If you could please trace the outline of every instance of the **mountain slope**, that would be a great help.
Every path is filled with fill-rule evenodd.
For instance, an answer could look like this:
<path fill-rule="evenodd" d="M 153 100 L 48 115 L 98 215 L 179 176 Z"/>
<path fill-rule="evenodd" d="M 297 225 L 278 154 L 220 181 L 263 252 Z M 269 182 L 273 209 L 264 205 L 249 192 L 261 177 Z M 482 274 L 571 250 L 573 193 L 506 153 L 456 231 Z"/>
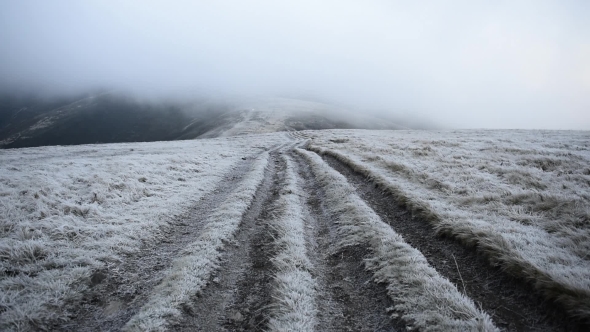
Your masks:
<path fill-rule="evenodd" d="M 143 103 L 128 97 L 106 93 L 75 100 L 67 99 L 52 101 L 26 99 L 11 103 L 5 102 L 2 111 L 2 121 L 0 125 L 0 146 L 7 148 L 27 147 L 49 145 L 61 145 L 145 141 L 173 140 L 181 136 L 187 123 L 199 118 L 210 119 L 220 112 L 220 108 L 204 103 L 193 106 L 194 115 L 188 114 L 185 105 L 169 103 Z"/>
<path fill-rule="evenodd" d="M 119 94 L 106 93 L 49 100 L 32 97 L 20 97 L 8 96 L 0 97 L 0 148 L 32 147 L 37 146 L 170 140 L 204 138 L 284 131 L 293 131 L 311 129 L 405 129 L 393 122 L 351 112 L 338 107 L 321 103 L 284 98 L 260 99 L 244 101 L 219 102 L 208 100 L 201 100 L 190 102 L 147 102 Z"/>

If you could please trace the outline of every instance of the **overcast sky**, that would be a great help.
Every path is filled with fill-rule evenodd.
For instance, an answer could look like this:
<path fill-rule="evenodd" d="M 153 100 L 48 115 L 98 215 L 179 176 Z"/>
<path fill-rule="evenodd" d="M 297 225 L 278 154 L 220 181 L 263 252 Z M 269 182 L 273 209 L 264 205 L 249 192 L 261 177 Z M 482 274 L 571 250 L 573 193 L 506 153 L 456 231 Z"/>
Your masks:
<path fill-rule="evenodd" d="M 590 0 L 474 1 L 350 1 L 342 0 L 252 1 L 134 1 L 116 0 L 52 1 L 0 0 L 0 87 L 31 87 L 54 93 L 77 91 L 97 86 L 122 88 L 145 94 L 188 94 L 194 92 L 249 95 L 272 94 L 315 97 L 367 109 L 415 114 L 448 126 L 460 128 L 521 128 L 590 129 Z"/>

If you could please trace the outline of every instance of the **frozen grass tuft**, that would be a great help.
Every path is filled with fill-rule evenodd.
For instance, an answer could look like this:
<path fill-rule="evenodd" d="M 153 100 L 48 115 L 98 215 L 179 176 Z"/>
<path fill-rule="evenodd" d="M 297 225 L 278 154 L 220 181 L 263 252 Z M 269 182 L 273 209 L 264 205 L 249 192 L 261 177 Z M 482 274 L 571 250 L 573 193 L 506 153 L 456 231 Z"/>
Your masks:
<path fill-rule="evenodd" d="M 210 277 L 218 267 L 225 244 L 231 241 L 242 220 L 243 215 L 252 203 L 257 189 L 264 177 L 264 171 L 268 163 L 268 153 L 264 152 L 255 162 L 252 170 L 236 189 L 208 218 L 207 223 L 202 233 L 196 241 L 187 246 L 181 253 L 181 257 L 177 258 L 163 280 L 153 291 L 147 303 L 140 310 L 124 327 L 123 331 L 167 331 L 170 320 L 180 317 L 182 313 L 180 306 L 189 302 L 191 298 L 202 290 L 206 285 Z"/>
<path fill-rule="evenodd" d="M 366 267 L 374 273 L 375 281 L 386 284 L 388 293 L 396 304 L 392 310 L 412 327 L 424 331 L 498 331 L 487 314 L 477 309 L 472 301 L 458 291 L 456 287 L 430 266 L 421 252 L 408 245 L 405 241 L 378 217 L 373 210 L 356 195 L 355 190 L 342 175 L 327 165 L 318 155 L 298 148 L 298 153 L 308 160 L 317 179 L 324 187 L 326 194 L 326 203 L 337 220 L 341 247 L 361 245 L 366 245 L 371 249 L 372 255 L 365 262 Z"/>
<path fill-rule="evenodd" d="M 269 331 L 313 331 L 315 327 L 317 310 L 315 302 L 315 290 L 316 284 L 310 272 L 313 268 L 306 253 L 306 247 L 303 215 L 301 210 L 300 191 L 290 158 L 283 154 L 286 167 L 284 171 L 285 177 L 277 204 L 279 210 L 278 217 L 269 223 L 277 235 L 275 242 L 278 251 L 272 262 L 277 272 L 274 277 L 275 283 L 272 294 L 273 299 L 271 316 L 269 322 Z"/>
<path fill-rule="evenodd" d="M 492 263 L 500 266 L 509 273 L 528 281 L 550 300 L 558 302 L 574 317 L 590 320 L 590 176 L 590 135 L 586 132 L 534 131 L 461 131 L 445 132 L 403 131 L 395 132 L 334 131 L 315 134 L 314 142 L 309 147 L 312 151 L 333 156 L 371 179 L 398 198 L 399 203 L 410 209 L 414 215 L 429 221 L 439 233 L 454 237 L 469 246 L 474 246 L 487 255 Z M 348 144 L 333 144 L 336 139 L 349 139 Z"/>

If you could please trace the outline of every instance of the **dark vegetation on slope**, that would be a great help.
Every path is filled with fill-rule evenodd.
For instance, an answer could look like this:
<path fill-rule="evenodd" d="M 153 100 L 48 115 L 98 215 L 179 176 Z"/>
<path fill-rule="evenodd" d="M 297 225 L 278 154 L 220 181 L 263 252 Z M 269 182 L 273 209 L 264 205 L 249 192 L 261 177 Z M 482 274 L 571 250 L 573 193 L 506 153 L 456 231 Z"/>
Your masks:
<path fill-rule="evenodd" d="M 53 145 L 66 145 L 100 143 L 157 141 L 195 138 L 231 120 L 224 116 L 229 110 L 228 106 L 205 102 L 186 105 L 170 103 L 149 103 L 141 102 L 129 97 L 111 94 L 100 94 L 88 96 L 80 96 L 50 100 L 28 96 L 15 97 L 11 96 L 0 96 L 0 148 L 14 148 Z"/>
<path fill-rule="evenodd" d="M 203 99 L 190 102 L 160 101 L 142 101 L 120 93 L 95 92 L 66 97 L 48 99 L 30 94 L 0 94 L 0 148 L 15 148 L 57 145 L 69 145 L 103 143 L 159 141 L 217 137 L 245 119 L 251 110 L 237 107 L 230 102 Z M 396 120 L 376 118 L 369 116 L 340 116 L 337 107 L 330 113 L 315 113 L 302 110 L 289 110 L 282 127 L 275 127 L 280 131 L 334 129 L 407 129 L 407 126 L 400 126 Z M 266 120 L 264 116 L 250 117 L 250 121 L 260 122 L 263 127 Z"/>

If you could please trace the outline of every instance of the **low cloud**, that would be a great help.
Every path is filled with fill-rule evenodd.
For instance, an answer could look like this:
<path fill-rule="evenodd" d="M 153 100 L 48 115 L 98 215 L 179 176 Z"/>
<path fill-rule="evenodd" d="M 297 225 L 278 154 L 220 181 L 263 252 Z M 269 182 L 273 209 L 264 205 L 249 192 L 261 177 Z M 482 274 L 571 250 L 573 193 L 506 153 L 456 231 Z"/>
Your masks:
<path fill-rule="evenodd" d="M 254 95 L 313 96 L 319 99 L 390 114 L 409 113 L 450 127 L 465 128 L 523 128 L 590 129 L 590 22 L 590 5 L 581 1 L 514 1 L 510 2 L 428 1 L 415 4 L 399 1 L 198 1 L 22 1 L 0 3 L 0 44 L 4 46 L 0 56 L 0 87 L 5 90 L 34 89 L 48 94 L 75 93 L 97 87 L 124 89 L 146 96 L 190 96 L 197 93 L 219 96 Z"/>

